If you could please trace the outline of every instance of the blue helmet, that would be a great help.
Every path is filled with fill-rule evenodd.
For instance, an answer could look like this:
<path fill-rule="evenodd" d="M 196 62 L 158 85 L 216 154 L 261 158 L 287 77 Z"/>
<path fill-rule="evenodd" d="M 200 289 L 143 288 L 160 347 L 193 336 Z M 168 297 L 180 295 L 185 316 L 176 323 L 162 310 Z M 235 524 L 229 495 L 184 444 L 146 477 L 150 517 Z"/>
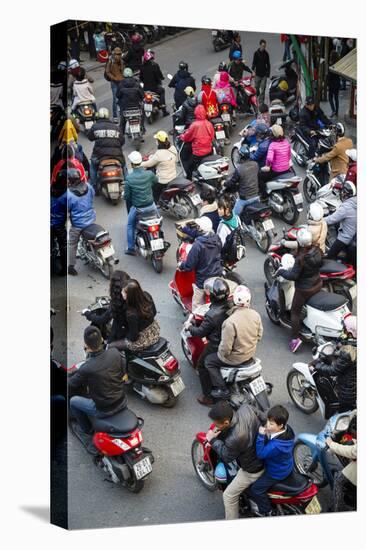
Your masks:
<path fill-rule="evenodd" d="M 223 462 L 219 462 L 216 467 L 215 470 L 214 474 L 216 479 L 219 483 L 227 483 L 227 472 L 225 466 Z"/>
<path fill-rule="evenodd" d="M 241 59 L 242 57 L 241 51 L 237 50 L 233 52 L 232 57 L 234 60 Z"/>

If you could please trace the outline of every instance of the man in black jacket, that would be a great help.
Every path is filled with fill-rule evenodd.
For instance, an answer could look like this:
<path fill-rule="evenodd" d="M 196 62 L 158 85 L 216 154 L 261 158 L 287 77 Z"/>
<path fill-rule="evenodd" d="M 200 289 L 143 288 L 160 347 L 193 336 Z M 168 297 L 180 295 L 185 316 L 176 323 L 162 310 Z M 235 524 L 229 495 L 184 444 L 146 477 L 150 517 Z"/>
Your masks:
<path fill-rule="evenodd" d="M 263 104 L 265 99 L 265 94 L 267 79 L 270 75 L 270 60 L 269 55 L 266 49 L 266 42 L 263 38 L 259 44 L 259 48 L 254 54 L 253 58 L 252 69 L 255 73 L 255 86 L 259 100 L 259 104 Z"/>
<path fill-rule="evenodd" d="M 100 108 L 98 112 L 98 119 L 93 125 L 87 133 L 88 140 L 95 142 L 90 163 L 90 183 L 96 191 L 97 184 L 97 173 L 99 164 L 101 160 L 110 158 L 118 160 L 122 165 L 126 178 L 127 172 L 126 164 L 122 148 L 125 142 L 124 136 L 118 125 L 109 119 L 109 111 L 105 108 Z"/>
<path fill-rule="evenodd" d="M 144 92 L 149 91 L 154 92 L 158 94 L 160 98 L 160 106 L 162 109 L 163 115 L 164 117 L 170 115 L 166 108 L 165 97 L 165 90 L 162 84 L 164 77 L 161 71 L 159 64 L 154 61 L 154 53 L 151 49 L 144 53 L 144 62 L 140 70 L 140 80 L 144 85 Z"/>
<path fill-rule="evenodd" d="M 315 155 L 318 140 L 317 135 L 317 131 L 321 128 L 321 124 L 328 126 L 332 123 L 327 117 L 320 107 L 316 107 L 314 98 L 311 96 L 307 96 L 306 98 L 304 107 L 300 110 L 299 117 L 299 127 L 305 139 L 309 144 L 309 158 L 312 159 Z"/>
<path fill-rule="evenodd" d="M 70 393 L 76 394 L 82 388 L 89 387 L 90 398 L 74 395 L 70 400 L 70 408 L 79 426 L 84 434 L 92 434 L 93 430 L 90 417 L 97 417 L 101 418 L 113 415 L 127 407 L 127 400 L 124 388 L 123 379 L 126 374 L 126 365 L 125 360 L 117 349 L 112 348 L 107 350 L 103 350 L 103 341 L 101 333 L 97 327 L 89 326 L 84 331 L 85 350 L 88 354 L 88 358 L 75 374 L 71 375 L 68 381 L 68 388 Z"/>
<path fill-rule="evenodd" d="M 229 520 L 239 518 L 239 495 L 259 478 L 264 472 L 262 461 L 256 457 L 256 441 L 257 433 L 261 423 L 256 412 L 249 405 L 244 404 L 235 412 L 228 402 L 222 401 L 215 404 L 209 413 L 209 417 L 213 420 L 216 426 L 214 430 L 209 430 L 206 437 L 221 461 L 228 465 L 235 461 L 240 468 L 236 476 L 227 487 L 223 494 L 225 510 L 225 518 Z"/>
<path fill-rule="evenodd" d="M 126 66 L 126 67 L 130 68 L 133 72 L 139 71 L 142 65 L 142 60 L 144 53 L 144 49 L 142 41 L 142 37 L 139 33 L 135 32 L 131 37 L 131 46 L 123 57 L 123 60 Z"/>
<path fill-rule="evenodd" d="M 142 108 L 142 103 L 144 96 L 143 91 L 136 79 L 133 76 L 132 70 L 130 68 L 126 68 L 123 74 L 124 78 L 119 85 L 116 95 L 120 109 L 121 120 L 120 122 L 122 134 L 126 133 L 125 132 L 126 121 L 123 113 L 125 110 L 136 109 L 141 109 L 141 124 L 143 128 L 144 116 L 144 112 Z"/>
<path fill-rule="evenodd" d="M 191 86 L 195 92 L 196 88 L 195 80 L 192 76 L 188 71 L 188 64 L 182 60 L 179 64 L 179 69 L 170 82 L 168 86 L 171 88 L 175 88 L 174 99 L 176 110 L 182 105 L 186 98 L 186 95 L 184 91 L 186 87 Z"/>

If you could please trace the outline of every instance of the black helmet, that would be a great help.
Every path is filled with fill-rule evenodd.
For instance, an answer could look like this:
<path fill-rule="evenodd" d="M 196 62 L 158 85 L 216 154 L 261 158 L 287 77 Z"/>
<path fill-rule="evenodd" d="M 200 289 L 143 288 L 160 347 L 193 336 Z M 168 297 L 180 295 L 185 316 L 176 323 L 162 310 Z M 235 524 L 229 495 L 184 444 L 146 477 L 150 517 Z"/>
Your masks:
<path fill-rule="evenodd" d="M 221 302 L 225 301 L 228 297 L 230 293 L 230 289 L 228 284 L 223 278 L 217 277 L 214 281 L 211 288 L 210 289 L 210 298 L 212 302 Z"/>
<path fill-rule="evenodd" d="M 345 181 L 340 192 L 340 196 L 342 201 L 346 200 L 351 197 L 356 196 L 356 187 L 353 182 L 349 181 Z"/>
<path fill-rule="evenodd" d="M 200 193 L 200 197 L 202 201 L 206 201 L 211 204 L 216 200 L 216 192 L 214 188 L 210 185 L 206 184 L 203 184 L 202 189 Z"/>
<path fill-rule="evenodd" d="M 250 152 L 249 147 L 245 144 L 244 144 L 240 147 L 239 152 L 240 158 L 243 160 L 248 160 L 250 157 Z"/>
<path fill-rule="evenodd" d="M 68 186 L 71 187 L 77 186 L 81 181 L 81 174 L 79 170 L 75 168 L 69 168 L 67 172 L 67 178 Z"/>
<path fill-rule="evenodd" d="M 338 137 L 343 137 L 345 134 L 345 127 L 341 122 L 337 122 L 335 126 L 336 133 Z"/>
<path fill-rule="evenodd" d="M 226 64 L 223 60 L 222 63 L 221 61 L 218 67 L 218 71 L 227 71 L 228 69 Z"/>
<path fill-rule="evenodd" d="M 188 70 L 188 63 L 187 63 L 183 61 L 182 60 L 179 64 L 179 69 L 182 70 Z"/>
<path fill-rule="evenodd" d="M 206 75 L 204 75 L 201 79 L 202 84 L 206 84 L 211 85 L 212 83 L 212 79 Z"/>

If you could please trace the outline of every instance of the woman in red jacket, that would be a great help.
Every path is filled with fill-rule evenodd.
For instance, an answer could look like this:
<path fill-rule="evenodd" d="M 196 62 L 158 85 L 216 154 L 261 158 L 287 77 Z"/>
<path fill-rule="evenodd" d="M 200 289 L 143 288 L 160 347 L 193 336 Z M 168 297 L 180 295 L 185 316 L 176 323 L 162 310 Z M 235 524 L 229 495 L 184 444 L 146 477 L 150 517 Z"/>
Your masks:
<path fill-rule="evenodd" d="M 201 92 L 199 93 L 198 98 L 199 103 L 203 105 L 207 113 L 207 118 L 210 119 L 220 116 L 219 106 L 217 96 L 215 90 L 212 89 L 212 82 L 211 78 L 207 76 L 203 76 L 201 80 L 202 84 Z"/>
<path fill-rule="evenodd" d="M 192 146 L 192 156 L 189 160 L 185 169 L 187 178 L 192 180 L 192 172 L 199 165 L 203 158 L 211 154 L 212 152 L 212 142 L 214 138 L 214 129 L 212 124 L 207 119 L 207 114 L 205 109 L 202 105 L 198 105 L 195 109 L 194 113 L 195 115 L 195 120 L 185 132 L 179 136 L 183 142 L 191 142 Z"/>

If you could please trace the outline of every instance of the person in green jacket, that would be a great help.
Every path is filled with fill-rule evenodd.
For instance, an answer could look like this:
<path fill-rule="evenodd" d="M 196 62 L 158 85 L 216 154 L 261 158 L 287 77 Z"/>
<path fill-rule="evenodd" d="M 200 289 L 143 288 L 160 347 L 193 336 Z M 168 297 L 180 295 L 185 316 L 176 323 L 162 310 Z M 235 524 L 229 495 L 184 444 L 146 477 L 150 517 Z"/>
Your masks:
<path fill-rule="evenodd" d="M 124 254 L 132 255 L 136 255 L 135 246 L 135 231 L 137 215 L 151 211 L 152 215 L 158 215 L 155 203 L 153 197 L 152 187 L 158 183 L 158 178 L 152 171 L 146 170 L 141 166 L 142 160 L 141 154 L 137 151 L 133 151 L 128 157 L 131 163 L 132 171 L 127 177 L 125 181 L 124 199 L 129 210 L 127 224 L 127 248 Z"/>

